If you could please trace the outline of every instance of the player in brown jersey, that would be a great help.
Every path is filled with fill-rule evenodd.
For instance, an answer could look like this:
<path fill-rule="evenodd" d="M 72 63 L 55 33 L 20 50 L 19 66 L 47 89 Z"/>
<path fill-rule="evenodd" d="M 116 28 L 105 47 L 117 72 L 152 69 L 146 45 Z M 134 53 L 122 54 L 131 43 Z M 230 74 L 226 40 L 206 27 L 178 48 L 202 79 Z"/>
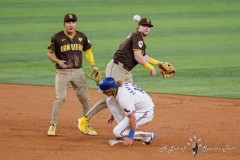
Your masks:
<path fill-rule="evenodd" d="M 113 58 L 108 64 L 106 70 L 106 77 L 113 77 L 114 79 L 128 82 L 133 83 L 133 80 L 131 70 L 138 64 L 139 64 L 150 70 L 150 76 L 154 76 L 156 75 L 156 71 L 152 65 L 152 64 L 157 65 L 161 62 L 152 58 L 148 55 L 146 53 L 146 45 L 144 41 L 145 37 L 150 33 L 151 29 L 153 26 L 150 19 L 148 18 L 142 18 L 138 23 L 137 31 L 130 34 L 126 39 L 119 47 L 115 54 L 114 54 Z M 87 125 L 89 121 L 92 117 L 94 115 L 98 112 L 105 108 L 107 108 L 106 101 L 107 100 L 108 102 L 108 99 L 105 99 L 98 101 L 88 112 L 84 117 L 79 118 L 80 124 L 80 130 L 84 132 L 87 128 Z M 112 99 L 111 102 L 113 102 Z"/>
<path fill-rule="evenodd" d="M 57 33 L 52 36 L 50 45 L 48 47 L 48 58 L 52 61 L 56 63 L 55 91 L 56 94 L 54 102 L 53 101 L 52 111 L 48 133 L 49 136 L 56 136 L 56 128 L 59 114 L 62 103 L 66 100 L 68 86 L 70 82 L 79 100 L 82 105 L 82 111 L 84 115 L 89 111 L 89 96 L 88 89 L 83 70 L 82 69 L 82 55 L 84 50 L 84 52 L 87 60 L 92 67 L 95 67 L 94 59 L 93 54 L 91 50 L 92 45 L 84 33 L 80 32 L 76 30 L 77 22 L 77 18 L 75 14 L 66 14 L 64 17 L 64 30 Z M 92 129 L 89 124 L 86 128 L 85 134 L 93 135 L 97 135 L 97 132 Z"/>

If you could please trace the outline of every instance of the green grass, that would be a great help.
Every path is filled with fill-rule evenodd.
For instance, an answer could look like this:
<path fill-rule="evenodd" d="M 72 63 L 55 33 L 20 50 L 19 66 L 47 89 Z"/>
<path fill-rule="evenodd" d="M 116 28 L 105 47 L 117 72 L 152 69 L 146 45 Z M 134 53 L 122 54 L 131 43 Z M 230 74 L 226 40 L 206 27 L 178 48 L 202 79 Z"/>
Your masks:
<path fill-rule="evenodd" d="M 158 60 L 171 62 L 176 66 L 177 73 L 172 79 L 165 80 L 159 75 L 154 78 L 149 78 L 149 71 L 141 66 L 137 66 L 133 71 L 134 78 L 134 82 L 148 92 L 189 95 L 229 98 L 240 98 L 240 20 L 240 1 L 236 0 L 151 0 L 148 1 L 142 0 L 129 1 L 127 0 L 98 0 L 71 0 L 67 1 L 61 0 L 52 1 L 48 0 L 24 0 L 20 1 L 16 0 L 2 0 L 0 3 L 1 7 L 0 14 L 0 83 L 28 84 L 33 85 L 44 85 L 53 86 L 55 73 L 54 64 L 47 59 L 47 47 L 53 34 L 63 29 L 63 18 L 64 14 L 72 12 L 78 14 L 78 29 L 86 34 L 94 46 L 93 49 L 96 63 L 103 73 L 107 64 L 120 44 L 128 34 L 136 29 L 136 23 L 132 21 L 133 14 L 139 14 L 143 17 L 148 17 L 152 19 L 153 27 L 151 33 L 146 39 L 147 47 L 147 53 Z M 91 69 L 84 58 L 84 70 L 86 74 Z M 88 79 L 89 88 L 96 88 L 95 84 L 92 80 Z"/>

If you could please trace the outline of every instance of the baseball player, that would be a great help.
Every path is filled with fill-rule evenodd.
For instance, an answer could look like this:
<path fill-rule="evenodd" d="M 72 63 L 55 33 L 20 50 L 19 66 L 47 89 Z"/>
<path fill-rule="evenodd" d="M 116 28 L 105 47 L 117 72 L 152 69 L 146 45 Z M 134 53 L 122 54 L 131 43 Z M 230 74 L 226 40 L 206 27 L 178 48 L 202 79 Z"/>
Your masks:
<path fill-rule="evenodd" d="M 99 92 L 103 92 L 108 98 L 107 101 L 107 105 L 111 113 L 108 123 L 112 123 L 114 118 L 118 124 L 113 131 L 114 135 L 118 138 L 124 138 L 124 145 L 130 145 L 133 143 L 133 139 L 141 140 L 147 144 L 150 144 L 153 138 L 155 138 L 155 134 L 152 132 L 148 132 L 136 131 L 136 128 L 146 124 L 152 120 L 154 116 L 154 105 L 151 99 L 147 93 L 137 86 L 131 83 L 119 81 L 116 82 L 113 77 L 107 77 L 100 81 L 99 86 Z M 125 117 L 122 113 L 123 110 L 126 116 Z"/>
<path fill-rule="evenodd" d="M 68 86 L 70 82 L 79 100 L 82 105 L 82 111 L 84 115 L 89 111 L 89 96 L 88 89 L 83 70 L 82 69 L 82 54 L 84 50 L 84 52 L 87 60 L 92 67 L 95 67 L 94 59 L 93 54 L 91 50 L 92 45 L 85 34 L 81 32 L 76 30 L 77 22 L 77 18 L 75 14 L 66 14 L 64 17 L 64 30 L 57 33 L 52 36 L 50 45 L 48 47 L 48 58 L 52 61 L 56 63 L 55 91 L 56 95 L 52 108 L 52 111 L 48 133 L 49 136 L 56 136 L 56 128 L 59 114 L 61 105 L 66 100 Z M 85 134 L 92 135 L 98 134 L 88 125 L 86 128 Z"/>
<path fill-rule="evenodd" d="M 150 71 L 150 76 L 154 76 L 156 75 L 156 71 L 152 65 L 158 65 L 163 62 L 161 62 L 152 58 L 148 55 L 146 53 L 146 45 L 144 41 L 145 37 L 147 37 L 151 30 L 153 26 L 150 19 L 148 18 L 142 18 L 138 23 L 137 31 L 130 34 L 120 46 L 114 55 L 113 58 L 108 64 L 106 68 L 106 77 L 110 76 L 118 80 L 122 80 L 123 81 L 132 83 L 133 81 L 132 74 L 131 72 L 134 67 L 138 64 L 139 64 L 146 68 Z M 107 107 L 106 103 L 106 99 L 105 99 L 98 101 L 88 112 L 85 116 L 80 118 L 79 121 L 80 125 L 80 129 L 83 133 L 84 132 L 86 131 L 89 120 L 98 112 Z"/>

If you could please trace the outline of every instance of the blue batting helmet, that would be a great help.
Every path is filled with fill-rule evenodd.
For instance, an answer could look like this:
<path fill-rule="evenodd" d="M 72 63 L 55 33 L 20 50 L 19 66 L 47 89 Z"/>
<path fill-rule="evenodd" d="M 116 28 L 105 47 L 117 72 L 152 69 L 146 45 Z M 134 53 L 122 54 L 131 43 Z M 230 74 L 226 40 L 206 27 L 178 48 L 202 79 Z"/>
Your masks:
<path fill-rule="evenodd" d="M 111 88 L 116 88 L 117 86 L 117 84 L 115 80 L 113 79 L 115 78 L 110 77 L 106 77 L 100 81 L 99 84 L 99 90 L 97 91 L 102 92 L 103 92 Z"/>

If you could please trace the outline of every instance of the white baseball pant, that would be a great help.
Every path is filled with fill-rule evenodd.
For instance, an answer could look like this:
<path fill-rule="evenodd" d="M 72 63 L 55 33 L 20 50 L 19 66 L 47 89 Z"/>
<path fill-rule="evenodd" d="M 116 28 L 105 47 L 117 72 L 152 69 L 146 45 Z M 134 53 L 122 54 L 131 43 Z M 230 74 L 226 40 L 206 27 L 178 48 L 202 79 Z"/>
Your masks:
<path fill-rule="evenodd" d="M 109 97 L 106 99 L 107 105 L 111 113 L 118 124 L 113 130 L 114 135 L 117 137 L 128 137 L 130 131 L 129 124 L 129 118 L 126 116 L 124 114 L 118 103 L 114 97 Z M 146 124 L 152 120 L 154 116 L 154 109 L 152 109 L 146 112 L 140 112 L 140 113 L 136 111 L 135 113 L 136 121 L 136 128 L 138 128 L 138 127 Z M 135 131 L 135 134 L 133 139 L 141 139 L 144 137 L 146 137 L 151 136 L 151 132 L 149 132 Z M 153 106 L 152 108 L 154 108 Z"/>

